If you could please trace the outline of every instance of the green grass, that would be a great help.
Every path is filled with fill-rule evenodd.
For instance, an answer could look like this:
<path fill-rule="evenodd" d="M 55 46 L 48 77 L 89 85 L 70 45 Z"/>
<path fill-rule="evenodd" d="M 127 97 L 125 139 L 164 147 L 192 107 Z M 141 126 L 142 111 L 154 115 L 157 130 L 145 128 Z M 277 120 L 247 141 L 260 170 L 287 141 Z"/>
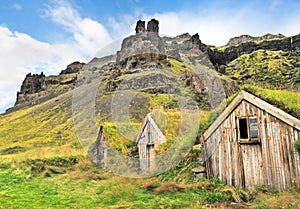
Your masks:
<path fill-rule="evenodd" d="M 171 67 L 170 66 L 169 70 L 176 75 L 178 75 L 185 72 L 193 72 L 195 71 L 188 66 L 184 64 L 184 63 L 177 60 L 173 58 L 169 57 L 168 58 L 169 63 L 170 61 Z"/>
<path fill-rule="evenodd" d="M 243 88 L 244 89 L 263 99 L 272 104 L 285 111 L 299 119 L 300 117 L 300 92 L 298 91 L 279 90 L 275 90 L 257 87 L 257 86 L 248 85 L 244 85 Z"/>
<path fill-rule="evenodd" d="M 228 64 L 227 64 L 226 68 L 226 72 L 229 77 L 237 81 L 241 84 L 249 84 L 259 86 L 264 88 L 279 89 L 293 89 L 298 90 L 300 87 L 300 67 L 299 50 L 293 53 L 278 51 L 259 50 L 252 53 L 242 55 Z"/>
<path fill-rule="evenodd" d="M 134 179 L 127 179 L 105 174 L 103 170 L 93 170 L 89 177 L 98 175 L 98 178 L 92 180 L 84 176 L 87 173 L 92 171 L 89 170 L 79 176 L 80 177 L 75 179 L 71 170 L 68 174 L 60 175 L 55 175 L 51 177 L 31 177 L 29 174 L 11 169 L 6 170 L 0 170 L 0 184 L 1 188 L 0 195 L 0 208 L 104 208 L 114 206 L 120 208 L 158 208 L 162 206 L 166 208 L 188 208 L 230 199 L 230 195 L 224 192 L 216 192 L 212 189 L 208 190 L 202 188 L 188 189 L 184 189 L 179 192 L 168 191 L 173 185 L 160 185 L 160 190 L 155 191 L 144 188 L 145 181 L 137 181 Z M 77 171 L 74 172 L 78 175 Z"/>

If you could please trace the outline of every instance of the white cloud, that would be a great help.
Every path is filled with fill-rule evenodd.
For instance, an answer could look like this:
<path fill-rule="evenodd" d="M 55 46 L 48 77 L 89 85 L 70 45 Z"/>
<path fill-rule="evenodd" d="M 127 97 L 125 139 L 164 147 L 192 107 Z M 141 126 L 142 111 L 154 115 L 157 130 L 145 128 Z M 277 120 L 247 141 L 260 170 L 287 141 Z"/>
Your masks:
<path fill-rule="evenodd" d="M 21 83 L 27 73 L 31 72 L 35 73 L 43 71 L 47 73 L 57 73 L 64 68 L 68 64 L 73 61 L 83 58 L 78 46 L 74 43 L 68 44 L 51 44 L 39 41 L 26 34 L 12 31 L 5 27 L 0 26 L 0 41 L 1 39 L 0 54 L 1 59 L 0 66 L 0 112 L 1 112 L 15 101 L 16 93 L 20 88 Z"/>
<path fill-rule="evenodd" d="M 135 24 L 140 16 L 143 14 L 142 11 L 143 10 L 139 8 L 135 8 L 131 14 L 126 14 L 120 15 L 120 17 L 116 19 L 115 17 L 110 17 L 108 20 L 108 27 L 111 29 L 113 38 L 116 39 L 124 38 L 125 37 L 129 35 L 134 33 L 135 29 Z"/>
<path fill-rule="evenodd" d="M 180 12 L 156 13 L 151 15 L 147 14 L 143 14 L 143 19 L 148 20 L 154 17 L 159 20 L 160 33 L 165 35 L 169 35 L 174 36 L 187 32 L 192 35 L 198 33 L 200 37 L 201 41 L 207 44 L 218 45 L 225 45 L 230 38 L 246 33 L 254 35 L 258 32 L 257 28 L 259 24 L 254 25 L 247 17 L 247 9 L 236 12 L 222 11 L 221 10 L 216 13 L 213 12 L 202 16 L 198 14 L 185 12 Z"/>
<path fill-rule="evenodd" d="M 184 10 L 176 12 L 148 13 L 143 13 L 141 9 L 139 13 L 132 14 L 130 18 L 126 14 L 123 18 L 119 18 L 118 21 L 112 18 L 111 23 L 115 25 L 114 28 L 116 34 L 121 33 L 124 28 L 131 28 L 130 34 L 134 33 L 135 22 L 140 19 L 148 21 L 154 17 L 159 21 L 160 34 L 164 35 L 175 36 L 187 32 L 191 34 L 198 33 L 202 42 L 207 44 L 216 45 L 224 45 L 228 42 L 230 38 L 244 34 L 248 34 L 254 36 L 259 36 L 268 33 L 281 33 L 285 35 L 291 35 L 299 33 L 299 14 L 300 4 L 294 4 L 294 9 L 282 15 L 278 10 L 283 1 L 281 0 L 269 0 L 269 4 L 263 5 L 261 1 L 250 2 L 244 4 L 238 8 L 229 6 L 225 8 L 215 7 L 213 3 L 209 8 L 203 8 L 196 5 L 188 11 Z M 275 6 L 277 9 L 275 14 L 274 10 Z M 129 19 L 133 19 L 134 21 L 126 21 Z"/>
<path fill-rule="evenodd" d="M 282 21 L 282 29 L 286 35 L 292 35 L 299 34 L 300 32 L 300 20 L 299 22 L 300 17 L 300 13 L 291 13 L 283 20 Z M 299 4 L 299 10 L 300 8 L 300 2 Z"/>
<path fill-rule="evenodd" d="M 110 20 L 110 24 L 115 34 L 119 34 L 126 35 L 130 33 L 133 35 L 136 21 L 140 18 L 146 21 L 146 26 L 149 19 L 156 18 L 159 22 L 160 35 L 174 36 L 182 34 L 187 32 L 191 34 L 199 33 L 201 39 L 204 43 L 209 44 L 218 45 L 222 45 L 226 44 L 229 39 L 234 36 L 239 35 L 241 31 L 252 32 L 248 25 L 243 23 L 245 19 L 247 14 L 243 9 L 238 12 L 220 11 L 210 13 L 203 15 L 190 12 L 180 11 L 182 12 L 170 12 L 149 14 L 145 13 L 138 13 L 134 14 L 130 17 L 127 15 L 125 15 L 117 21 L 112 17 Z M 130 29 L 129 33 L 127 29 L 124 34 L 124 28 Z"/>
<path fill-rule="evenodd" d="M 109 34 L 106 30 L 103 25 L 96 21 L 88 18 L 82 18 L 78 12 L 66 1 L 56 1 L 55 6 L 49 7 L 45 10 L 45 17 L 50 17 L 53 21 L 62 26 L 68 31 L 72 33 L 74 41 L 82 51 L 84 55 L 89 57 L 93 55 L 101 48 L 105 46 L 112 41 L 112 40 Z"/>
<path fill-rule="evenodd" d="M 20 4 L 16 3 L 15 2 L 12 6 L 13 8 L 17 10 L 21 10 L 22 8 L 22 6 Z"/>
<path fill-rule="evenodd" d="M 11 31 L 8 27 L 0 26 L 0 38 L 1 42 L 0 49 L 0 55 L 1 59 L 0 66 L 0 113 L 13 104 L 16 98 L 16 92 L 20 89 L 21 83 L 27 73 L 38 73 L 42 71 L 47 74 L 56 74 L 63 69 L 69 64 L 74 61 L 88 61 L 94 56 L 97 51 L 108 44 L 112 40 L 104 27 L 99 23 L 91 19 L 86 18 L 82 18 L 78 12 L 73 7 L 67 3 L 60 1 L 52 7 L 47 8 L 45 17 L 51 18 L 55 22 L 63 27 L 72 34 L 72 38 L 67 41 L 58 43 L 48 43 L 37 40 L 28 35 L 27 34 L 15 31 Z"/>

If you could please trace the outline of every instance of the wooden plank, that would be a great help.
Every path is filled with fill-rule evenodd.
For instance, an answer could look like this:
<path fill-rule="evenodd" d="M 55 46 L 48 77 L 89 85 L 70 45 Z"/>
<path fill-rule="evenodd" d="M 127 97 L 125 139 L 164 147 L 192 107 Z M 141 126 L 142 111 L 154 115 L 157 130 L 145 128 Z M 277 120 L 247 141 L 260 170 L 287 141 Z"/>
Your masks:
<path fill-rule="evenodd" d="M 274 134 L 274 139 L 275 157 L 275 165 L 277 176 L 276 180 L 277 188 L 277 189 L 281 190 L 282 188 L 282 168 L 280 164 L 280 154 L 279 141 L 280 143 L 279 137 L 278 130 L 280 130 L 280 125 L 279 127 L 278 120 L 274 118 L 273 119 L 275 120 L 277 127 L 277 129 L 275 129 L 272 131 Z"/>
<path fill-rule="evenodd" d="M 269 140 L 268 139 L 268 144 L 267 151 L 269 154 L 270 169 L 271 177 L 268 181 L 270 182 L 269 186 L 274 187 L 275 185 L 274 181 L 275 183 L 277 176 L 277 175 L 275 167 L 275 155 L 273 143 L 274 143 L 274 138 L 272 132 L 272 131 L 274 127 L 273 126 L 272 128 L 273 124 L 270 117 L 271 117 L 267 112 L 267 132 Z M 276 130 L 276 127 L 275 128 Z"/>
<path fill-rule="evenodd" d="M 292 139 L 292 144 L 291 142 L 293 157 L 293 163 L 295 167 L 295 178 L 300 178 L 300 161 L 299 157 L 300 158 L 298 153 L 297 152 L 294 147 L 294 143 L 298 140 L 300 140 L 300 131 L 299 131 L 295 129 L 294 130 L 294 137 Z"/>
<path fill-rule="evenodd" d="M 261 110 L 260 113 L 260 124 L 261 132 L 260 130 L 261 144 L 262 145 L 261 150 L 263 163 L 264 173 L 263 171 L 264 183 L 265 185 L 269 185 L 270 173 L 269 167 L 268 154 L 269 150 L 267 150 L 267 145 L 268 141 L 266 131 L 266 122 L 265 115 L 263 110 Z"/>
<path fill-rule="evenodd" d="M 292 127 L 288 127 L 288 135 L 289 135 L 287 140 L 286 140 L 287 154 L 288 160 L 288 164 L 289 180 L 289 186 L 291 186 L 292 180 L 294 177 L 295 179 L 295 174 L 294 170 L 295 168 L 293 164 L 293 150 L 292 143 L 294 136 L 294 128 Z"/>
<path fill-rule="evenodd" d="M 284 161 L 283 141 L 284 137 L 284 129 L 285 129 L 284 125 L 281 121 L 277 120 L 278 127 L 279 127 L 277 131 L 278 133 L 278 164 L 279 162 L 278 166 L 281 171 L 280 174 L 280 178 L 279 180 L 281 185 L 281 189 L 285 189 L 286 187 L 286 175 Z"/>
<path fill-rule="evenodd" d="M 298 129 L 294 128 L 280 117 L 265 109 L 269 104 L 261 109 L 258 105 L 260 101 L 256 98 L 247 98 L 244 100 L 240 98 L 240 103 L 235 102 L 235 109 L 229 109 L 230 113 L 224 118 L 221 117 L 222 121 L 218 121 L 218 126 L 215 125 L 215 129 L 208 131 L 204 136 L 205 140 L 204 142 L 208 151 L 212 155 L 209 159 L 209 171 L 213 176 L 217 176 L 229 185 L 241 186 L 245 186 L 249 189 L 253 189 L 256 184 L 266 184 L 274 188 L 283 189 L 289 186 L 292 178 L 299 176 L 300 168 L 299 156 L 295 154 L 293 146 L 296 137 L 299 138 L 300 134 Z M 237 125 L 236 117 L 249 116 L 257 116 L 259 129 L 258 128 L 261 144 L 239 144 L 238 139 L 239 133 Z M 252 100 L 250 103 L 247 99 Z"/>

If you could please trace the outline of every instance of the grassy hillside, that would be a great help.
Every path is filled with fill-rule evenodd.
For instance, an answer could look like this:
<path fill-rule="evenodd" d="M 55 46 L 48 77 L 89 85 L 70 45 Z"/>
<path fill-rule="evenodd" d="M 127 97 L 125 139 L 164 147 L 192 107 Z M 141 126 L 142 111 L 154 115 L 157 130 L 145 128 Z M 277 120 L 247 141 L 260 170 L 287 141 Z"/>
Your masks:
<path fill-rule="evenodd" d="M 204 183 L 196 184 L 163 183 L 162 178 L 142 179 L 130 179 L 116 176 L 94 165 L 82 150 L 74 131 L 71 114 L 71 94 L 68 93 L 42 104 L 6 115 L 1 115 L 0 120 L 0 208 L 128 208 L 158 208 L 162 206 L 166 208 L 183 208 L 200 207 L 209 204 L 231 200 L 232 194 L 226 190 L 222 191 L 224 185 L 217 181 L 211 183 L 203 179 Z M 111 141 L 116 144 L 115 134 L 112 133 Z M 112 130 L 111 125 L 107 123 L 107 130 Z M 154 99 L 150 101 L 155 105 L 159 105 Z"/>
<path fill-rule="evenodd" d="M 299 190 L 293 190 L 281 193 L 262 188 L 251 194 L 239 189 L 226 186 L 217 179 L 210 181 L 204 178 L 196 178 L 190 169 L 197 164 L 197 152 L 193 151 L 181 162 L 176 167 L 157 177 L 149 179 L 132 179 L 116 176 L 94 165 L 82 150 L 75 134 L 71 114 L 71 93 L 68 93 L 42 104 L 6 115 L 0 115 L 0 208 L 207 208 L 211 207 L 224 208 L 238 207 L 243 208 L 249 207 L 264 208 L 282 207 L 287 205 L 291 208 L 300 207 Z M 158 108 L 171 102 L 161 103 L 161 97 L 155 97 L 149 100 L 153 107 Z M 178 114 L 170 109 L 165 113 L 170 116 Z M 206 123 L 207 112 L 203 112 L 201 116 Z M 113 125 L 107 122 L 107 130 L 113 130 Z M 112 144 L 118 144 L 114 140 L 116 134 L 112 133 Z M 172 134 L 172 127 L 165 128 Z"/>
<path fill-rule="evenodd" d="M 226 66 L 226 72 L 229 77 L 237 81 L 241 84 L 249 84 L 259 86 L 264 88 L 279 89 L 293 89 L 298 90 L 300 87 L 300 51 L 289 52 L 279 51 L 258 50 L 252 53 L 243 55 L 231 62 Z"/>

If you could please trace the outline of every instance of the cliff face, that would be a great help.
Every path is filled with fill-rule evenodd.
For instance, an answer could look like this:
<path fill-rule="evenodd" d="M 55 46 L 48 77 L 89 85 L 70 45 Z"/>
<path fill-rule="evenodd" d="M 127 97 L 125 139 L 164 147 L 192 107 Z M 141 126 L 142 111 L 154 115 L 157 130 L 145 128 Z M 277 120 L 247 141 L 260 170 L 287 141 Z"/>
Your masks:
<path fill-rule="evenodd" d="M 237 37 L 231 38 L 227 44 L 226 45 L 227 47 L 232 46 L 241 45 L 239 44 L 250 42 L 258 42 L 278 39 L 282 39 L 286 37 L 285 36 L 281 34 L 275 34 L 277 35 L 269 34 L 269 33 L 262 36 L 256 37 L 255 37 L 248 35 L 242 35 Z"/>
<path fill-rule="evenodd" d="M 45 90 L 46 86 L 45 80 L 45 76 L 42 71 L 42 73 L 40 74 L 30 74 L 32 73 L 27 74 L 22 84 L 20 94 L 28 94 L 37 93 L 41 91 Z"/>
<path fill-rule="evenodd" d="M 82 69 L 84 63 L 75 62 L 69 65 L 68 65 L 66 69 L 61 71 L 59 75 L 44 76 L 43 72 L 40 74 L 30 74 L 32 73 L 27 74 L 23 82 L 22 83 L 21 88 L 19 92 L 17 92 L 17 96 L 16 101 L 14 107 L 10 108 L 6 111 L 8 113 L 16 110 L 35 105 L 48 100 L 66 92 L 73 89 L 75 85 L 75 80 L 76 82 L 78 72 Z"/>
<path fill-rule="evenodd" d="M 249 54 L 255 51 L 260 50 L 272 50 L 276 51 L 280 50 L 287 51 L 291 51 L 297 49 L 300 45 L 300 34 L 293 36 L 289 37 L 285 37 L 281 35 L 267 35 L 260 37 L 256 38 L 248 36 L 242 36 L 237 38 L 231 39 L 227 45 L 221 50 L 216 48 L 212 49 L 207 49 L 210 59 L 217 69 L 220 69 L 220 66 L 225 65 L 231 61 L 239 57 L 244 54 Z"/>

